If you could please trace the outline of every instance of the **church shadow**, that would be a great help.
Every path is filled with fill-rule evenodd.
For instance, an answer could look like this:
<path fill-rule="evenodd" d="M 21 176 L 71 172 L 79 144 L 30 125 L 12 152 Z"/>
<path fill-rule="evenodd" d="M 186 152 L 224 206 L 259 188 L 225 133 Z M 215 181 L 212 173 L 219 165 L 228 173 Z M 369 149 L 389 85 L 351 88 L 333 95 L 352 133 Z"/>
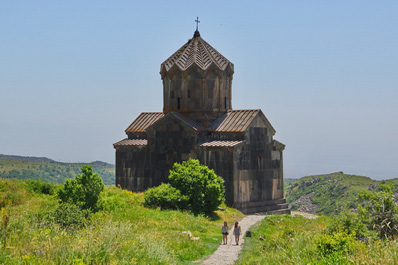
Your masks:
<path fill-rule="evenodd" d="M 217 214 L 219 213 L 213 212 L 211 213 L 206 215 L 207 219 L 211 221 L 217 221 L 223 219 Z"/>

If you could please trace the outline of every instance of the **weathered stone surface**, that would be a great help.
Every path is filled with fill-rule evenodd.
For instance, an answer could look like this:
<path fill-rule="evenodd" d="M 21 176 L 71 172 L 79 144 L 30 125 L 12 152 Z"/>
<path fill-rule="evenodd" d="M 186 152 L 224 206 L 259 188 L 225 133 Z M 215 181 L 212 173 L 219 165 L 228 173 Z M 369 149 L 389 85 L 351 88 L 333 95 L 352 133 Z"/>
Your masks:
<path fill-rule="evenodd" d="M 125 130 L 128 138 L 115 144 L 116 154 L 116 184 L 126 189 L 134 191 L 142 191 L 166 181 L 173 163 L 193 158 L 212 169 L 225 180 L 227 203 L 248 214 L 259 212 L 286 213 L 290 212 L 283 197 L 283 144 L 273 139 L 275 130 L 261 110 L 232 110 L 231 99 L 233 65 L 195 33 L 195 37 L 163 63 L 161 67 L 164 93 L 164 105 L 163 112 L 143 113 Z"/>

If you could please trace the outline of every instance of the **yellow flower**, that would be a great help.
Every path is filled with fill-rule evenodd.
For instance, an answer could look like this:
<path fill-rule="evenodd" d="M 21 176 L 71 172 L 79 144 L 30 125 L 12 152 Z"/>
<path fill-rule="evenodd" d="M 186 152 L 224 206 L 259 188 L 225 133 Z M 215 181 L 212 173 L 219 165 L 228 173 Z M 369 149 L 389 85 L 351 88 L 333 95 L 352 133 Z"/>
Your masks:
<path fill-rule="evenodd" d="M 74 262 L 75 265 L 85 265 L 85 264 L 82 259 L 75 259 Z"/>

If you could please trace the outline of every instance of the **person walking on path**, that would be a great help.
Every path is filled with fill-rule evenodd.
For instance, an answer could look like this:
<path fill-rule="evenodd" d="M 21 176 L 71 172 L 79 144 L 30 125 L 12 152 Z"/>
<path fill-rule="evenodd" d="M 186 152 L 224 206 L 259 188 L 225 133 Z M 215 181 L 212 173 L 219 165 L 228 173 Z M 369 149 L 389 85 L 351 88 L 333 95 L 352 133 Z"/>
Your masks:
<path fill-rule="evenodd" d="M 242 245 L 244 245 L 245 237 L 240 238 L 239 245 L 236 246 L 235 244 L 231 245 L 229 244 L 233 242 L 233 231 L 234 223 L 228 227 L 230 228 L 229 234 L 232 235 L 227 238 L 231 241 L 226 245 L 223 244 L 219 245 L 218 249 L 211 255 L 206 258 L 207 259 L 197 261 L 197 263 L 201 263 L 201 265 L 233 265 L 236 260 L 237 260 L 240 253 L 242 249 Z M 241 227 L 241 234 L 244 235 L 247 230 L 253 225 L 264 219 L 266 215 L 248 215 L 243 218 L 239 223 Z"/>
<path fill-rule="evenodd" d="M 229 228 L 226 221 L 224 221 L 224 225 L 222 227 L 222 232 L 221 230 L 223 237 L 223 244 L 226 245 L 228 240 L 228 234 Z"/>
<path fill-rule="evenodd" d="M 235 222 L 233 234 L 235 235 L 235 239 L 236 245 L 239 245 L 239 241 L 241 233 L 241 227 L 240 227 L 238 222 Z"/>

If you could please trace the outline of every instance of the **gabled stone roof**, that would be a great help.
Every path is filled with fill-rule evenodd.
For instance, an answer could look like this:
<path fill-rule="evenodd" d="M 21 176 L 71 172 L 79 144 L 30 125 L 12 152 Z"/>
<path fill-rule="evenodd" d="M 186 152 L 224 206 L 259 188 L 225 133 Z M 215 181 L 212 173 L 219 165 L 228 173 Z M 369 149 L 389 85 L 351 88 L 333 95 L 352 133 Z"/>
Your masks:
<path fill-rule="evenodd" d="M 204 142 L 198 145 L 200 147 L 233 147 L 237 145 L 242 143 L 243 141 L 225 140 L 210 140 L 205 142 Z"/>
<path fill-rule="evenodd" d="M 252 122 L 254 118 L 258 115 L 262 118 L 271 130 L 273 134 L 275 134 L 275 130 L 266 118 L 258 108 L 253 110 L 235 110 L 229 111 L 215 120 L 207 129 L 197 122 L 177 112 L 172 112 L 168 114 L 173 116 L 181 120 L 187 125 L 197 131 L 201 131 L 206 130 L 217 132 L 245 132 Z M 143 112 L 133 121 L 125 131 L 127 133 L 138 133 L 145 132 L 147 128 L 155 123 L 165 116 L 165 114 L 160 112 Z M 208 118 L 213 117 L 209 115 Z"/>
<path fill-rule="evenodd" d="M 165 115 L 161 112 L 143 112 L 133 121 L 125 131 L 126 133 L 133 132 L 145 132 L 146 128 L 164 116 Z"/>
<path fill-rule="evenodd" d="M 202 39 L 198 31 L 196 31 L 193 38 L 191 39 L 171 56 L 161 64 L 161 72 L 168 71 L 175 65 L 179 67 L 183 71 L 187 69 L 192 65 L 195 64 L 203 70 L 208 69 L 212 64 L 219 68 L 220 70 L 224 71 L 229 64 L 233 72 L 233 64 L 223 56 L 215 49 Z"/>
<path fill-rule="evenodd" d="M 261 117 L 271 130 L 273 134 L 275 134 L 275 130 L 267 119 L 264 115 L 261 110 L 257 109 L 252 110 L 232 110 L 225 113 L 225 114 L 218 118 L 210 125 L 209 130 L 217 132 L 245 132 L 248 128 L 256 116 L 259 115 Z"/>
<path fill-rule="evenodd" d="M 147 144 L 147 140 L 145 139 L 124 139 L 120 141 L 114 144 L 113 143 L 114 147 L 119 146 L 146 146 Z"/>
<path fill-rule="evenodd" d="M 188 118 L 181 114 L 177 112 L 173 112 L 168 115 L 173 115 L 177 117 L 187 124 L 188 126 L 192 127 L 192 128 L 197 131 L 204 130 L 206 129 L 200 124 L 191 119 Z"/>
<path fill-rule="evenodd" d="M 169 119 L 175 119 L 180 121 L 181 123 L 182 124 L 195 131 L 201 131 L 206 129 L 201 125 L 193 120 L 186 117 L 180 113 L 176 112 L 170 112 L 160 119 L 148 126 L 147 129 L 151 128 L 155 128 L 161 124 Z"/>
<path fill-rule="evenodd" d="M 281 150 L 284 150 L 285 146 L 284 144 L 274 139 L 273 142 L 273 146 L 274 146 Z"/>

